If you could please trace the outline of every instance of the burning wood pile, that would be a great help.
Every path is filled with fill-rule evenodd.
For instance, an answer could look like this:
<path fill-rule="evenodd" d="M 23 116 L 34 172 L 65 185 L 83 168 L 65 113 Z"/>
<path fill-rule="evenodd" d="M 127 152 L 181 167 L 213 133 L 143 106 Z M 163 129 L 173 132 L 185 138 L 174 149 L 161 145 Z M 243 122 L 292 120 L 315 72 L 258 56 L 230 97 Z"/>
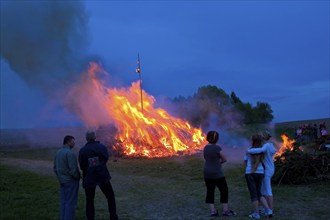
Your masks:
<path fill-rule="evenodd" d="M 108 73 L 104 71 L 102 67 L 96 63 L 91 63 L 89 68 L 82 79 L 70 91 L 67 95 L 70 99 L 70 104 L 74 106 L 78 109 L 77 114 L 88 127 L 92 127 L 103 128 L 97 133 L 101 134 L 103 140 L 107 138 L 107 145 L 119 156 L 146 157 L 150 158 L 161 157 L 165 157 L 177 155 L 189 155 L 198 152 L 205 144 L 205 136 L 200 128 L 196 128 L 190 125 L 188 121 L 172 116 L 164 109 L 155 107 L 155 98 L 140 88 L 139 82 L 133 82 L 130 88 L 118 88 L 107 86 L 102 77 L 108 77 Z M 143 95 L 143 100 L 141 100 L 141 91 Z"/>
<path fill-rule="evenodd" d="M 183 130 L 179 134 L 182 139 L 181 143 L 187 143 L 186 147 L 182 146 L 182 149 L 174 148 L 178 146 L 165 145 L 161 142 L 157 142 L 157 138 L 154 142 L 149 143 L 147 139 L 148 135 L 153 138 L 159 135 L 155 132 L 151 132 L 144 136 L 139 136 L 126 139 L 121 139 L 118 128 L 111 126 L 107 126 L 101 127 L 97 130 L 98 135 L 103 142 L 107 147 L 109 152 L 112 156 L 129 158 L 130 157 L 138 158 L 143 157 L 149 158 L 166 157 L 180 155 L 189 155 L 194 154 L 199 151 L 203 145 L 201 144 L 197 144 L 197 140 L 195 143 L 191 134 Z M 192 141 L 188 144 L 191 137 Z"/>
<path fill-rule="evenodd" d="M 284 134 L 281 136 L 283 141 L 281 148 L 275 156 L 275 173 L 273 177 L 273 182 L 279 185 L 282 183 L 285 184 L 300 184 L 316 182 L 330 180 L 330 152 L 316 152 L 313 154 L 303 151 L 301 147 L 293 140 L 289 140 L 288 136 Z"/>

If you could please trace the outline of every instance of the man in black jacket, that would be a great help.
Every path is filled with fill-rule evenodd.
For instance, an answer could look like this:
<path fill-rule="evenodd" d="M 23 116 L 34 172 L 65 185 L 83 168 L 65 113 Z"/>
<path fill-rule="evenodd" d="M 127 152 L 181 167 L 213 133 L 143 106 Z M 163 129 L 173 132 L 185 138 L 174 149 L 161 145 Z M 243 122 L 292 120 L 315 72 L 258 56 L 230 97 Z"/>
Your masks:
<path fill-rule="evenodd" d="M 96 140 L 96 135 L 94 131 L 88 131 L 86 134 L 86 139 L 87 143 L 79 152 L 79 165 L 82 170 L 83 174 L 83 188 L 85 189 L 86 201 L 86 215 L 88 220 L 94 220 L 95 216 L 94 199 L 96 186 L 99 186 L 104 195 L 106 196 L 108 204 L 108 208 L 111 220 L 119 220 L 116 211 L 116 204 L 114 192 L 112 186 L 110 182 L 111 177 L 106 164 L 109 157 L 107 149 L 104 145 L 97 141 Z"/>

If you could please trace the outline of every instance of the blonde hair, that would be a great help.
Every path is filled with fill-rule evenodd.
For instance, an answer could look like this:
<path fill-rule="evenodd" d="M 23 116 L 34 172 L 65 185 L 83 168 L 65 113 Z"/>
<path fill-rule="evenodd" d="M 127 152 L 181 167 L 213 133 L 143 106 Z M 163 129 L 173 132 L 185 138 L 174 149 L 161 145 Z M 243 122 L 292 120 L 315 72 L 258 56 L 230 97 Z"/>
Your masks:
<path fill-rule="evenodd" d="M 254 173 L 259 165 L 259 163 L 263 163 L 264 154 L 262 153 L 258 153 L 260 154 L 251 154 L 251 160 L 252 172 Z M 254 134 L 252 137 L 252 148 L 260 148 L 262 146 L 263 138 L 260 134 Z"/>

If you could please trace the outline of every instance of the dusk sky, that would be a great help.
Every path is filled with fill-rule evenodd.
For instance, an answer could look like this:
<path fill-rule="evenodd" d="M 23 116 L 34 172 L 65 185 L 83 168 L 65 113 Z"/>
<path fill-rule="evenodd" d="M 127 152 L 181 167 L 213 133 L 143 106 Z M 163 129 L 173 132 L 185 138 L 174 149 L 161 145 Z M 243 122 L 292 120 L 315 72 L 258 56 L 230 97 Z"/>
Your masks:
<path fill-rule="evenodd" d="M 47 75 L 51 67 L 59 78 L 70 82 L 70 77 L 61 76 L 67 66 L 61 64 L 62 60 L 58 58 L 46 65 L 42 61 L 52 56 L 61 43 L 52 32 L 44 34 L 49 30 L 38 27 L 49 21 L 45 17 L 48 11 L 66 10 L 69 4 L 74 15 L 84 15 L 78 28 L 65 30 L 70 34 L 69 47 L 74 43 L 76 49 L 70 53 L 98 60 L 119 86 L 129 86 L 134 81 L 138 80 L 138 76 L 135 72 L 138 52 L 141 59 L 141 71 L 144 90 L 157 99 L 163 97 L 192 96 L 200 86 L 213 85 L 222 89 L 229 95 L 233 90 L 243 102 L 249 102 L 255 105 L 257 101 L 269 103 L 272 108 L 275 122 L 279 122 L 326 118 L 330 118 L 329 23 L 329 1 L 87 1 L 82 3 L 82 7 L 76 7 L 74 2 L 67 3 L 63 2 L 53 10 L 55 4 L 45 1 L 19 1 L 15 3 L 1 0 L 1 101 L 0 128 L 15 128 L 76 125 L 78 120 L 49 95 L 57 87 L 56 80 L 47 80 L 55 75 Z M 37 65 L 33 57 L 38 53 L 39 68 L 35 67 L 26 72 L 25 66 Z M 81 69 L 73 58 L 69 69 Z M 52 40 L 52 47 L 45 47 L 48 35 Z M 52 20 L 64 18 L 54 13 Z M 25 39 L 35 39 L 28 44 L 22 43 Z M 39 18 L 33 10 L 44 15 Z M 22 45 L 29 45 L 29 49 L 22 49 Z M 26 51 L 17 55 L 17 51 Z M 64 27 L 75 27 L 70 24 Z M 57 64 L 59 69 L 53 69 Z M 16 62 L 10 59 L 21 60 Z"/>

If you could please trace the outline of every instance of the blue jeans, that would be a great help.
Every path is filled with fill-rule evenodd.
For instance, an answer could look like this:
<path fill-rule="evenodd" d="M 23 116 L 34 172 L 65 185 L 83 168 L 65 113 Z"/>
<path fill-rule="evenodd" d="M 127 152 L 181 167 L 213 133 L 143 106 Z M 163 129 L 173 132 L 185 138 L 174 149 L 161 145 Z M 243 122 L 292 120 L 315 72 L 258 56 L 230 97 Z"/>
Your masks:
<path fill-rule="evenodd" d="M 75 210 L 77 206 L 78 197 L 79 181 L 73 181 L 68 183 L 60 184 L 60 220 L 73 220 L 75 216 Z"/>

